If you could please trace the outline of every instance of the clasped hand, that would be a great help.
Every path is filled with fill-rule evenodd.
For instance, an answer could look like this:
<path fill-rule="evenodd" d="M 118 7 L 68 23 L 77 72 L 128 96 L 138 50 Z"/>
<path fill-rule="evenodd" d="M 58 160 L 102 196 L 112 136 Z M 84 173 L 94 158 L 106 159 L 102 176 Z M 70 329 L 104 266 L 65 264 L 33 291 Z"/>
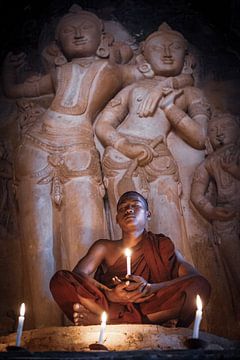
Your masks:
<path fill-rule="evenodd" d="M 125 282 L 121 280 L 117 277 L 114 277 L 113 280 L 115 287 L 109 291 L 106 292 L 106 295 L 109 300 L 113 302 L 124 302 L 141 303 L 147 300 L 153 296 L 151 293 L 151 285 L 143 278 L 139 276 L 133 275 L 128 275 Z"/>

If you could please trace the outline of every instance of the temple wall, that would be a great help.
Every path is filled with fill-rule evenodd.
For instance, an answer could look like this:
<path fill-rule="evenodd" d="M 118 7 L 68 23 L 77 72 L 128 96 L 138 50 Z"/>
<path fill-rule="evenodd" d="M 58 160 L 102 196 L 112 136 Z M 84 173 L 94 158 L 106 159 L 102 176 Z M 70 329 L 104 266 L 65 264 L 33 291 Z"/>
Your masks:
<path fill-rule="evenodd" d="M 2 88 L 0 102 L 0 246 L 1 250 L 0 259 L 0 335 L 15 330 L 20 303 L 29 298 L 28 309 L 25 326 L 29 329 L 42 326 L 59 325 L 52 320 L 41 325 L 36 325 L 39 316 L 34 309 L 34 299 L 37 298 L 36 290 L 43 281 L 48 288 L 48 274 L 62 267 L 71 269 L 76 261 L 87 251 L 85 246 L 79 255 L 74 248 L 68 251 L 77 257 L 69 261 L 67 255 L 68 249 L 63 239 L 69 235 L 71 225 L 77 222 L 73 213 L 79 211 L 78 201 L 87 204 L 89 193 L 92 197 L 92 183 L 88 186 L 82 185 L 82 200 L 70 187 L 76 180 L 70 175 L 62 175 L 62 169 L 55 164 L 56 158 L 51 159 L 53 166 L 58 169 L 61 186 L 53 201 L 55 205 L 53 212 L 47 213 L 48 221 L 51 216 L 60 224 L 60 213 L 69 210 L 74 222 L 65 223 L 53 235 L 61 239 L 60 245 L 53 244 L 54 263 L 51 268 L 46 265 L 46 273 L 38 274 L 35 268 L 32 273 L 26 265 L 26 243 L 24 239 L 25 233 L 37 243 L 34 230 L 38 228 L 43 237 L 47 238 L 47 230 L 32 216 L 30 224 L 26 218 L 31 210 L 33 214 L 42 214 L 48 203 L 40 203 L 41 192 L 35 197 L 36 201 L 30 204 L 30 198 L 33 193 L 33 188 L 19 192 L 19 184 L 24 166 L 19 169 L 17 161 L 19 148 L 24 142 L 25 136 L 33 126 L 40 127 L 43 113 L 48 109 L 53 99 L 53 94 L 17 99 L 11 99 L 5 95 Z M 238 43 L 240 31 L 236 14 L 239 9 L 237 0 L 232 2 L 234 10 L 231 16 L 231 25 L 226 25 L 225 33 L 212 25 L 210 19 L 187 1 L 136 2 L 126 1 L 115 6 L 107 1 L 102 1 L 101 7 L 95 0 L 80 4 L 86 9 L 95 13 L 104 20 L 107 31 L 112 32 L 115 41 L 122 42 L 132 49 L 132 56 L 127 52 L 122 55 L 125 63 L 134 64 L 135 58 L 141 51 L 141 44 L 149 34 L 156 30 L 161 23 L 166 22 L 175 30 L 180 32 L 189 42 L 189 52 L 194 60 L 191 69 L 195 81 L 193 85 L 201 90 L 210 105 L 212 114 L 216 112 L 231 114 L 239 123 L 240 105 L 240 51 Z M 168 145 L 179 168 L 182 191 L 180 198 L 184 231 L 186 239 L 182 251 L 185 255 L 212 284 L 212 296 L 210 302 L 204 310 L 202 329 L 217 335 L 239 340 L 240 328 L 240 308 L 233 310 L 234 302 L 239 302 L 239 289 L 232 289 L 232 284 L 239 281 L 230 275 L 221 251 L 221 244 L 216 241 L 215 226 L 212 220 L 203 216 L 191 201 L 191 189 L 194 173 L 199 164 L 211 153 L 206 149 L 196 150 L 188 145 L 173 131 L 168 137 Z M 46 74 L 52 66 L 43 51 L 52 39 L 58 18 L 68 11 L 68 4 L 52 1 L 47 10 L 33 8 L 24 12 L 20 21 L 23 25 L 21 32 L 11 31 L 12 21 L 6 26 L 8 37 L 2 32 L 1 60 L 2 64 L 8 51 L 13 50 L 16 54 L 19 50 L 27 53 L 27 64 L 18 71 L 17 82 L 20 83 L 30 77 L 35 78 L 40 74 Z M 239 216 L 234 224 L 221 224 L 229 240 L 228 245 L 232 253 L 237 252 L 240 245 L 239 218 L 240 203 L 236 194 L 234 202 Z M 109 199 L 113 195 L 104 188 L 105 183 L 100 186 L 105 206 L 106 229 L 95 230 L 96 236 L 104 233 L 113 238 L 114 234 Z M 219 200 L 214 183 L 208 189 L 207 197 L 214 204 Z M 95 135 L 95 144 L 102 162 L 105 148 Z M 36 165 L 36 171 L 45 169 L 40 154 L 30 165 Z M 232 183 L 222 190 L 224 195 L 234 198 Z M 233 145 L 236 162 L 239 167 L 239 141 Z M 23 154 L 22 163 L 27 167 L 30 162 L 27 154 Z M 37 244 L 35 254 L 28 241 L 29 254 L 38 258 Z M 59 199 L 62 195 L 61 190 L 65 195 L 70 194 L 71 202 Z M 233 257 L 231 261 L 236 273 L 240 271 L 240 263 L 234 263 Z M 94 226 L 98 228 L 100 214 L 96 212 Z M 47 179 L 49 186 L 49 190 L 42 190 L 43 197 L 47 191 L 52 194 L 51 181 Z M 240 191 L 240 179 L 234 176 L 234 183 Z M 47 241 L 41 246 L 41 254 L 49 247 Z M 50 264 L 49 253 L 46 257 L 46 264 Z M 45 173 L 38 178 L 43 180 L 45 175 L 53 176 Z M 72 165 L 75 160 L 71 158 L 68 163 Z M 25 209 L 25 216 L 21 215 L 21 209 Z M 81 171 L 74 166 L 70 170 Z M 97 169 L 93 163 L 93 173 Z M 36 282 L 32 291 L 32 282 Z M 64 144 L 59 141 L 58 146 Z"/>

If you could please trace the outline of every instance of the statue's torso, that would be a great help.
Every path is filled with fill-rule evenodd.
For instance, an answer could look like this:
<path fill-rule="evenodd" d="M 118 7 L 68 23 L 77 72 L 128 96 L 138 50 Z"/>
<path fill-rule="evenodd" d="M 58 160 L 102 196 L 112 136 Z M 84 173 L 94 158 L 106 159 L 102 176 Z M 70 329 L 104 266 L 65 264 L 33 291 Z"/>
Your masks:
<path fill-rule="evenodd" d="M 153 115 L 146 117 L 140 117 L 138 113 L 139 106 L 148 94 L 150 89 L 158 85 L 158 81 L 154 80 L 146 80 L 140 82 L 133 86 L 132 90 L 130 91 L 128 103 L 129 107 L 129 111 L 127 116 L 118 128 L 118 132 L 125 135 L 134 136 L 148 140 L 152 140 L 161 135 L 162 135 L 165 140 L 171 129 L 171 125 L 164 112 L 158 105 Z M 178 106 L 184 109 L 185 103 L 185 99 L 182 97 L 178 102 Z"/>
<path fill-rule="evenodd" d="M 110 65 L 108 61 L 104 60 L 95 60 L 82 64 L 81 65 L 81 58 L 79 63 L 75 62 L 68 63 L 58 68 L 56 74 L 55 84 L 56 94 L 50 108 L 51 111 L 56 113 L 60 119 L 67 115 L 65 125 L 67 129 L 69 124 L 74 125 L 74 123 L 77 125 L 84 123 L 93 123 L 97 115 L 103 108 L 107 101 L 119 91 L 122 85 L 121 75 L 114 65 Z M 48 113 L 46 112 L 43 123 L 48 124 Z M 51 122 L 51 126 L 53 126 L 53 119 Z"/>

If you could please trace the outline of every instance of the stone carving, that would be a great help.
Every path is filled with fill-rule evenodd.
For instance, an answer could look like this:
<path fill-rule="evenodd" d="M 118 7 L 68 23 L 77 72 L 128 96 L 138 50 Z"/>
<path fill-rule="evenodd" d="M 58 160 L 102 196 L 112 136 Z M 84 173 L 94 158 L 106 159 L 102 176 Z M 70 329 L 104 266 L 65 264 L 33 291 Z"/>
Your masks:
<path fill-rule="evenodd" d="M 92 125 L 95 119 L 106 103 L 125 85 L 135 80 L 151 76 L 151 72 L 144 68 L 144 64 L 126 65 L 115 63 L 125 63 L 131 56 L 131 50 L 127 52 L 127 46 L 118 41 L 115 47 L 113 38 L 104 32 L 102 21 L 94 14 L 75 6 L 58 23 L 55 34 L 56 41 L 48 46 L 43 54 L 49 71 L 46 75 L 32 76 L 23 83 L 17 81 L 17 71 L 24 62 L 24 54 L 8 54 L 3 67 L 3 88 L 6 95 L 11 98 L 33 98 L 29 102 L 24 100 L 19 103 L 19 124 L 21 135 L 20 144 L 17 149 L 15 163 L 15 180 L 20 222 L 23 240 L 23 251 L 26 262 L 26 273 L 30 277 L 26 282 L 30 295 L 34 317 L 32 326 L 39 327 L 58 323 L 59 316 L 48 289 L 49 279 L 58 268 L 72 269 L 80 256 L 84 255 L 92 242 L 99 238 L 107 237 L 108 233 L 103 201 L 104 191 L 98 151 L 95 146 Z M 41 97 L 55 95 L 46 112 L 41 106 Z M 153 89 L 153 107 L 160 95 Z M 36 98 L 40 99 L 38 104 Z"/>
<path fill-rule="evenodd" d="M 191 195 L 191 200 L 202 216 L 212 223 L 214 240 L 227 281 L 231 296 L 232 304 L 236 319 L 240 321 L 240 306 L 239 308 L 240 288 L 240 219 L 239 215 L 240 205 L 240 197 L 239 193 L 240 185 L 240 149 L 239 144 L 240 128 L 237 116 L 235 116 L 229 113 L 215 112 L 210 121 L 208 127 L 208 135 L 211 147 L 210 152 L 206 159 L 197 167 L 192 184 Z M 216 187 L 215 195 L 212 200 L 209 196 L 208 190 L 211 183 Z"/>
<path fill-rule="evenodd" d="M 51 305 L 51 296 L 48 290 L 49 279 L 58 267 L 72 268 L 76 264 L 79 254 L 84 254 L 94 239 L 107 236 L 103 199 L 104 194 L 99 163 L 99 156 L 93 140 L 92 122 L 104 103 L 123 85 L 123 80 L 117 77 L 116 68 L 110 66 L 108 61 L 100 59 L 107 57 L 110 40 L 104 33 L 101 20 L 91 13 L 84 11 L 74 6 L 71 12 L 61 19 L 56 30 L 57 45 L 48 47 L 47 51 L 54 59 L 54 73 L 52 65 L 49 75 L 28 78 L 23 84 L 16 84 L 16 70 L 23 64 L 24 54 L 15 55 L 10 54 L 5 62 L 3 75 L 4 91 L 8 97 L 38 97 L 45 94 L 55 93 L 55 98 L 47 111 L 34 103 L 25 101 L 19 104 L 19 124 L 22 140 L 17 151 L 15 171 L 21 228 L 23 233 L 24 255 L 27 265 L 27 273 L 31 274 L 29 281 L 31 292 L 31 302 L 34 308 L 34 326 L 59 323 L 56 307 Z M 108 81 L 104 90 L 100 93 L 101 84 L 104 79 Z"/>
<path fill-rule="evenodd" d="M 184 63 L 187 47 L 187 42 L 181 34 L 173 30 L 166 24 L 162 24 L 157 31 L 153 33 L 145 40 L 142 52 L 145 62 L 143 66 L 147 70 L 151 69 L 154 75 L 153 79 L 146 79 L 125 88 L 112 99 L 101 114 L 96 125 L 96 134 L 106 148 L 103 157 L 103 169 L 109 200 L 114 238 L 120 235 L 115 220 L 116 201 L 123 192 L 136 189 L 148 199 L 150 208 L 154 216 L 149 225 L 149 229 L 156 233 L 161 232 L 171 237 L 175 244 L 187 257 L 191 258 L 188 248 L 187 238 L 181 204 L 181 179 L 179 172 L 178 165 L 171 152 L 168 141 L 169 134 L 173 132 L 195 149 L 200 150 L 205 148 L 205 129 L 207 120 L 209 116 L 209 107 L 201 91 L 189 82 L 189 75 L 185 75 L 184 71 L 189 72 L 192 66 L 184 67 Z M 150 116 L 146 117 L 141 107 L 142 102 L 149 90 L 170 78 L 176 84 L 175 88 L 162 87 L 162 99 L 157 107 L 152 109 Z"/>

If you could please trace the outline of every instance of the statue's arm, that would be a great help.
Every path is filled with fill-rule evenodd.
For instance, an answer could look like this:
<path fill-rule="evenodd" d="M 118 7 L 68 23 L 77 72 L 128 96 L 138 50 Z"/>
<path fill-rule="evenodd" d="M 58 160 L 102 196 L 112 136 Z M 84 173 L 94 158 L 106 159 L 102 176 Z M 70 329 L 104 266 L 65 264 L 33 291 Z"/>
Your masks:
<path fill-rule="evenodd" d="M 165 97 L 162 101 L 160 105 L 164 111 L 168 119 L 173 127 L 177 132 L 188 144 L 197 149 L 201 150 L 205 148 L 206 134 L 207 122 L 210 116 L 210 107 L 208 103 L 202 93 L 201 90 L 194 87 L 190 87 L 181 92 L 182 90 L 174 91 Z M 184 97 L 184 107 L 183 109 L 178 106 L 176 100 L 182 96 Z"/>
<path fill-rule="evenodd" d="M 239 144 L 237 143 L 231 153 L 226 153 L 224 157 L 221 160 L 221 165 L 224 170 L 233 176 L 236 180 L 240 180 L 240 155 Z"/>
<path fill-rule="evenodd" d="M 5 95 L 10 98 L 31 97 L 35 97 L 47 94 L 50 94 L 54 92 L 54 88 L 51 74 L 40 76 L 35 76 L 28 79 L 23 83 L 17 83 L 17 69 L 24 65 L 24 54 L 14 55 L 9 53 L 6 58 L 3 64 L 2 73 L 2 80 L 3 90 Z"/>
<path fill-rule="evenodd" d="M 205 165 L 205 161 L 199 165 L 195 171 L 191 187 L 190 198 L 191 201 L 202 216 L 209 221 L 216 220 L 222 221 L 226 221 L 232 219 L 235 215 L 235 210 L 229 208 L 225 208 L 220 206 L 213 206 L 207 197 L 206 194 L 209 184 L 211 178 Z"/>
<path fill-rule="evenodd" d="M 152 87 L 149 91 L 145 96 L 142 102 L 139 104 L 138 113 L 140 117 L 144 117 L 153 116 L 166 88 L 173 89 L 181 89 L 187 86 L 193 86 L 194 82 L 192 75 L 188 74 L 180 74 L 174 77 L 162 77 L 158 84 Z M 154 73 L 151 67 L 148 63 L 144 63 L 139 64 L 118 66 L 121 68 L 122 79 L 123 85 L 127 85 L 140 80 L 152 78 L 154 77 Z"/>
<path fill-rule="evenodd" d="M 191 201 L 202 216 L 207 219 L 210 220 L 211 211 L 213 207 L 211 203 L 205 195 L 209 185 L 210 180 L 210 176 L 205 166 L 205 162 L 202 162 L 196 169 L 194 173 L 194 175 L 191 187 L 190 199 Z"/>
<path fill-rule="evenodd" d="M 130 86 L 125 88 L 117 95 L 111 100 L 102 112 L 99 117 L 95 128 L 96 134 L 99 139 L 104 147 L 111 146 L 123 154 L 131 159 L 135 159 L 139 165 L 144 165 L 150 162 L 154 156 L 157 156 L 157 154 L 154 149 L 154 148 L 146 144 L 135 143 L 129 141 L 124 135 L 119 133 L 117 129 L 119 125 L 123 122 L 129 111 L 129 100 L 131 95 L 131 91 L 132 87 Z"/>
<path fill-rule="evenodd" d="M 129 86 L 121 91 L 109 102 L 101 113 L 96 124 L 95 130 L 97 136 L 101 142 L 104 147 L 111 146 L 118 149 L 118 145 L 120 141 L 124 140 L 124 137 L 117 132 L 117 128 L 122 122 L 128 113 L 128 99 L 131 87 Z"/>

